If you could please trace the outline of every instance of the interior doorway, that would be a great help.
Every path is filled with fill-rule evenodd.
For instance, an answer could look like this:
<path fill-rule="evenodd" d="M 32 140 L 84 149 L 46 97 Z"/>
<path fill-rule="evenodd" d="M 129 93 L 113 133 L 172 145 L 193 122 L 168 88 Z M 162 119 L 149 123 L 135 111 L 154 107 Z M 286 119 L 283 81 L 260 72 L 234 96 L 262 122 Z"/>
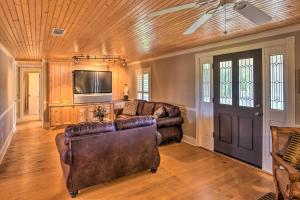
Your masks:
<path fill-rule="evenodd" d="M 37 68 L 21 67 L 20 66 L 19 75 L 19 98 L 18 102 L 19 104 L 18 109 L 19 115 L 18 122 L 42 120 L 42 114 L 43 116 L 42 108 L 43 102 L 42 87 L 41 72 L 42 72 L 41 68 L 35 67 Z"/>
<path fill-rule="evenodd" d="M 40 74 L 36 72 L 25 73 L 25 83 L 26 81 L 25 88 L 25 99 L 24 103 L 25 103 L 24 109 L 25 117 L 30 117 L 34 119 L 38 119 L 39 117 L 39 106 L 40 86 Z"/>

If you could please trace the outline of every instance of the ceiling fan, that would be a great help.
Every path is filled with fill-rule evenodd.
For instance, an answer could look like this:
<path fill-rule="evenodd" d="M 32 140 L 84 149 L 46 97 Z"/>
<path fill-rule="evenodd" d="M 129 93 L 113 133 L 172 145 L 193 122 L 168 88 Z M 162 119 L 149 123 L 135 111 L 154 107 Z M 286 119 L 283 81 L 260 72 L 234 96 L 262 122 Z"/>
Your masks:
<path fill-rule="evenodd" d="M 225 7 L 225 8 L 230 5 L 233 5 L 233 9 L 245 17 L 249 20 L 258 25 L 265 23 L 272 20 L 272 17 L 250 3 L 249 1 L 245 0 L 196 0 L 195 2 L 176 6 L 160 10 L 154 12 L 149 15 L 150 17 L 154 17 L 176 12 L 183 10 L 204 7 L 202 6 L 211 5 L 215 3 L 215 2 L 219 2 L 219 4 L 210 8 L 199 18 L 182 34 L 187 35 L 192 34 L 211 18 L 220 8 Z"/>

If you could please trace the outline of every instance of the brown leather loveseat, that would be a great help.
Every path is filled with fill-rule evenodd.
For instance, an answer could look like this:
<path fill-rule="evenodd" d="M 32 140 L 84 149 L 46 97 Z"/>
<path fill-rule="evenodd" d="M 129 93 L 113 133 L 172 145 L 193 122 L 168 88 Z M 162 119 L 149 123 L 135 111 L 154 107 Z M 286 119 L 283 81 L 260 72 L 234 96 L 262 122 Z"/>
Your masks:
<path fill-rule="evenodd" d="M 58 134 L 56 137 L 56 143 L 60 156 L 61 164 L 67 188 L 72 197 L 76 197 L 79 190 L 94 185 L 105 182 L 140 171 L 149 169 L 155 174 L 160 162 L 160 157 L 158 147 L 161 139 L 160 135 L 157 131 L 156 122 L 154 118 L 148 116 L 129 119 L 120 119 L 113 122 L 95 122 L 83 123 L 69 126 L 65 129 L 65 133 Z"/>
<path fill-rule="evenodd" d="M 183 136 L 182 125 L 184 121 L 181 115 L 181 112 L 178 106 L 175 106 L 167 103 L 159 102 L 151 102 L 140 100 L 135 100 L 138 101 L 138 106 L 136 116 L 132 116 L 124 115 L 122 114 L 123 110 L 122 108 L 118 109 L 115 109 L 115 112 L 117 119 L 126 119 L 138 116 L 142 116 L 153 115 L 155 111 L 159 109 L 160 107 L 164 107 L 165 111 L 165 115 L 157 119 L 156 118 L 157 129 L 158 131 L 161 135 L 162 139 L 162 143 L 167 143 L 171 141 L 181 142 Z"/>

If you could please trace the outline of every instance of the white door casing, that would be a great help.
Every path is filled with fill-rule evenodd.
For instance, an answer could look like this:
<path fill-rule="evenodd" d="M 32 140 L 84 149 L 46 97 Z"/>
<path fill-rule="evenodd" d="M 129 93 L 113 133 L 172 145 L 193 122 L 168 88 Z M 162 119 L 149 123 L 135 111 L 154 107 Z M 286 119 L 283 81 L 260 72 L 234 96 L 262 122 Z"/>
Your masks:
<path fill-rule="evenodd" d="M 196 123 L 197 125 L 196 129 L 201 137 L 197 137 L 197 145 L 207 149 L 209 150 L 213 150 L 214 148 L 213 129 L 214 131 L 213 124 L 213 119 L 214 115 L 213 110 L 213 70 L 212 72 L 213 64 L 213 57 L 203 57 L 198 60 L 198 69 L 195 75 L 199 77 L 199 80 L 200 83 L 197 90 L 200 98 L 199 98 L 197 103 L 199 106 L 199 123 Z M 203 75 L 203 67 L 205 64 L 210 66 L 210 92 L 209 99 L 211 100 L 204 100 L 203 93 L 203 79 L 205 75 L 204 73 Z"/>
<path fill-rule="evenodd" d="M 213 56 L 244 51 L 262 48 L 263 52 L 263 108 L 264 112 L 263 119 L 263 153 L 262 170 L 272 173 L 272 159 L 270 154 L 271 148 L 271 144 L 270 125 L 285 126 L 296 126 L 295 121 L 295 46 L 295 37 L 288 37 L 286 38 L 270 41 L 237 47 L 198 54 L 195 57 L 196 64 L 195 68 L 196 80 L 195 86 L 196 100 L 196 137 L 197 145 L 213 151 L 214 150 L 213 143 L 213 123 L 213 106 L 202 102 L 202 81 L 201 72 L 203 63 L 213 60 Z M 284 55 L 284 59 L 285 87 L 285 111 L 276 111 L 270 110 L 270 105 L 269 98 L 270 100 L 269 78 L 270 75 L 269 70 L 269 56 L 275 53 L 280 53 Z M 211 78 L 211 86 L 213 82 Z"/>

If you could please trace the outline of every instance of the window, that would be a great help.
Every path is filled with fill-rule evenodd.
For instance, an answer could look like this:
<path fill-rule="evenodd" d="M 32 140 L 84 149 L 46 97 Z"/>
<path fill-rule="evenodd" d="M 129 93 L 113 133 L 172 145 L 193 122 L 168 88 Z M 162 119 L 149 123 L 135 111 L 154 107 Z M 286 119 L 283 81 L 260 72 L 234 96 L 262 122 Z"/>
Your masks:
<path fill-rule="evenodd" d="M 202 90 L 203 102 L 211 102 L 211 83 L 210 85 L 211 79 L 211 69 L 210 71 L 211 65 L 209 64 L 203 64 L 202 67 Z"/>
<path fill-rule="evenodd" d="M 271 55 L 270 58 L 270 103 L 271 109 L 276 110 L 284 110 L 284 64 L 283 57 L 282 53 L 277 55 Z"/>
<path fill-rule="evenodd" d="M 150 101 L 150 70 L 146 70 L 142 69 L 144 70 L 138 70 L 137 73 L 137 99 Z"/>
<path fill-rule="evenodd" d="M 245 59 L 239 59 L 239 106 L 246 107 L 254 107 L 254 88 L 253 69 L 253 58 L 249 58 Z"/>
<path fill-rule="evenodd" d="M 219 63 L 220 71 L 220 104 L 228 105 L 232 105 L 232 61 L 223 61 Z"/>

